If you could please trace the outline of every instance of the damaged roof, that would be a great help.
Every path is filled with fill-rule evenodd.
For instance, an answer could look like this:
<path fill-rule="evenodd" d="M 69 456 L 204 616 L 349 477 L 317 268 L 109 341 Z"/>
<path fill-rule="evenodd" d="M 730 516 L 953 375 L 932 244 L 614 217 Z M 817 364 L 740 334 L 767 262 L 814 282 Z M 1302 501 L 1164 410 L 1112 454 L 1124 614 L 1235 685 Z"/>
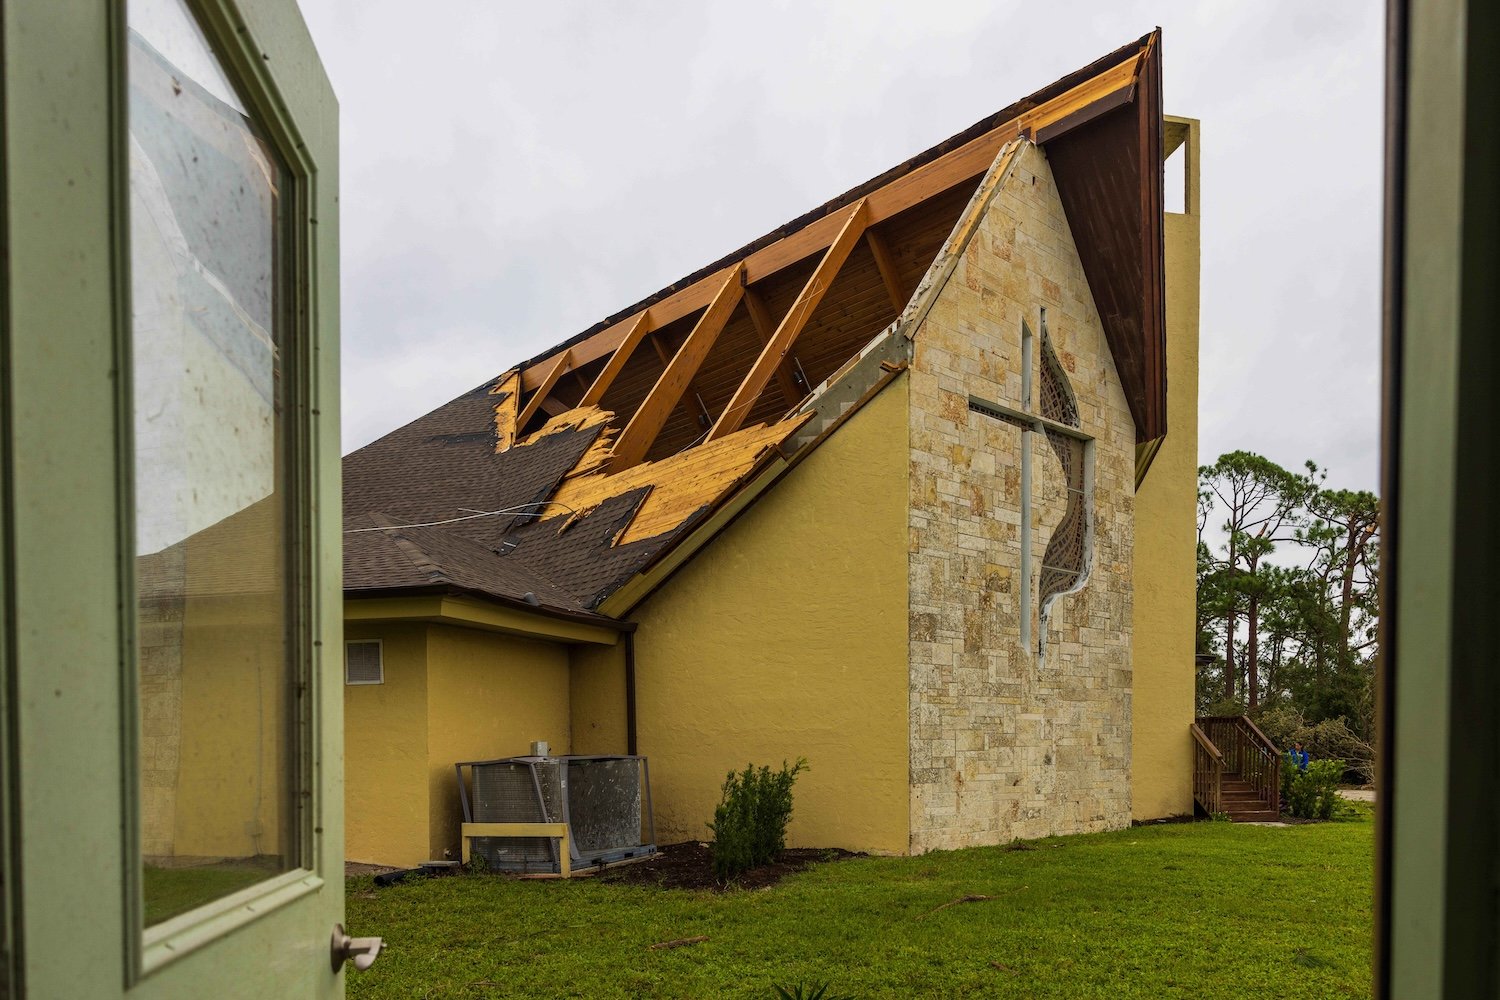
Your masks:
<path fill-rule="evenodd" d="M 707 541 L 714 512 L 758 491 L 804 456 L 906 367 L 912 336 L 963 241 L 1024 142 L 1045 144 L 1142 443 L 1165 434 L 1164 312 L 1162 299 L 1160 33 L 1152 32 L 359 450 L 344 457 L 345 591 L 351 597 L 436 588 L 474 593 L 569 614 L 624 613 L 645 594 L 629 584 Z"/>

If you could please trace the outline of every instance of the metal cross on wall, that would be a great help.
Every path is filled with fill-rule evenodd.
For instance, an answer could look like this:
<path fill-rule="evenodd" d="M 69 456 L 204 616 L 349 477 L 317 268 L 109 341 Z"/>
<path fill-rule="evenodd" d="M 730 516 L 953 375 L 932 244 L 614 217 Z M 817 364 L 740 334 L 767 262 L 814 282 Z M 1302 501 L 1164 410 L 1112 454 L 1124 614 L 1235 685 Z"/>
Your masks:
<path fill-rule="evenodd" d="M 1028 323 L 1022 321 L 1022 406 L 1020 410 L 970 395 L 969 409 L 1021 428 L 1021 549 L 1020 628 L 1022 647 L 1036 651 L 1039 661 L 1044 651 L 1047 617 L 1057 598 L 1081 588 L 1087 579 L 1092 549 L 1094 440 L 1080 430 L 1079 407 L 1069 379 L 1052 346 L 1047 327 L 1046 310 L 1041 309 L 1039 346 Z M 1063 515 L 1048 540 L 1033 596 L 1033 437 L 1043 435 L 1062 468 L 1067 496 Z M 1033 646 L 1032 607 L 1039 607 L 1037 637 Z"/>

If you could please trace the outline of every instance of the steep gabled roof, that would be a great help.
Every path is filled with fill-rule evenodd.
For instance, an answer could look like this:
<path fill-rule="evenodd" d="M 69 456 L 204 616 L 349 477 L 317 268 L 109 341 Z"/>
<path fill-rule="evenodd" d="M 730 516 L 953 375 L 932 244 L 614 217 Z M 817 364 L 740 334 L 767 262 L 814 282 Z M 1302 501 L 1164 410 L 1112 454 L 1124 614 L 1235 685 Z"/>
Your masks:
<path fill-rule="evenodd" d="M 905 368 L 912 334 L 971 229 L 1023 142 L 1047 143 L 1057 182 L 1142 443 L 1165 434 L 1164 319 L 1162 309 L 1160 39 L 1154 32 L 1017 103 L 345 458 L 345 517 L 361 528 L 346 536 L 346 592 L 363 595 L 412 588 L 424 573 L 433 587 L 455 587 L 571 612 L 596 609 L 632 579 L 701 542 L 715 511 L 765 487 Z"/>

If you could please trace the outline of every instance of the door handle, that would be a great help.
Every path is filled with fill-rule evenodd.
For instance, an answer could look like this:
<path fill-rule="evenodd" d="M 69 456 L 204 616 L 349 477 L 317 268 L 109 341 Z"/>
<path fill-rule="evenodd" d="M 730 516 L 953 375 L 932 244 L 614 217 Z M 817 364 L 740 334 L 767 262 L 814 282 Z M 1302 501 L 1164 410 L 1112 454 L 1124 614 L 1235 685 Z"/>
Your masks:
<path fill-rule="evenodd" d="M 369 969 L 374 963 L 383 947 L 383 939 L 379 937 L 363 937 L 355 938 L 348 935 L 342 924 L 335 924 L 331 942 L 331 964 L 334 972 L 338 972 L 346 962 L 352 962 L 356 970 L 363 971 Z"/>

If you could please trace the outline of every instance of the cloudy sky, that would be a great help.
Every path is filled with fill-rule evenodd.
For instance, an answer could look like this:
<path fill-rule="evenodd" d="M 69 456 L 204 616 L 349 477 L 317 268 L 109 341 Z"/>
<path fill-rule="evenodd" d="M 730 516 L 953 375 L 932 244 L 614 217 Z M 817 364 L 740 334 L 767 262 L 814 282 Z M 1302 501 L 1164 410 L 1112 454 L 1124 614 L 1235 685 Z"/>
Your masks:
<path fill-rule="evenodd" d="M 1378 364 L 1383 5 L 1371 0 L 1196 2 L 887 2 L 880 0 L 821 2 L 424 2 L 403 0 L 300 0 L 341 106 L 345 449 L 358 447 L 1151 29 L 1163 26 L 1166 112 L 1203 119 L 1202 461 L 1234 448 L 1252 449 L 1290 466 L 1312 458 L 1331 470 L 1330 484 L 1374 489 L 1378 466 Z"/>

